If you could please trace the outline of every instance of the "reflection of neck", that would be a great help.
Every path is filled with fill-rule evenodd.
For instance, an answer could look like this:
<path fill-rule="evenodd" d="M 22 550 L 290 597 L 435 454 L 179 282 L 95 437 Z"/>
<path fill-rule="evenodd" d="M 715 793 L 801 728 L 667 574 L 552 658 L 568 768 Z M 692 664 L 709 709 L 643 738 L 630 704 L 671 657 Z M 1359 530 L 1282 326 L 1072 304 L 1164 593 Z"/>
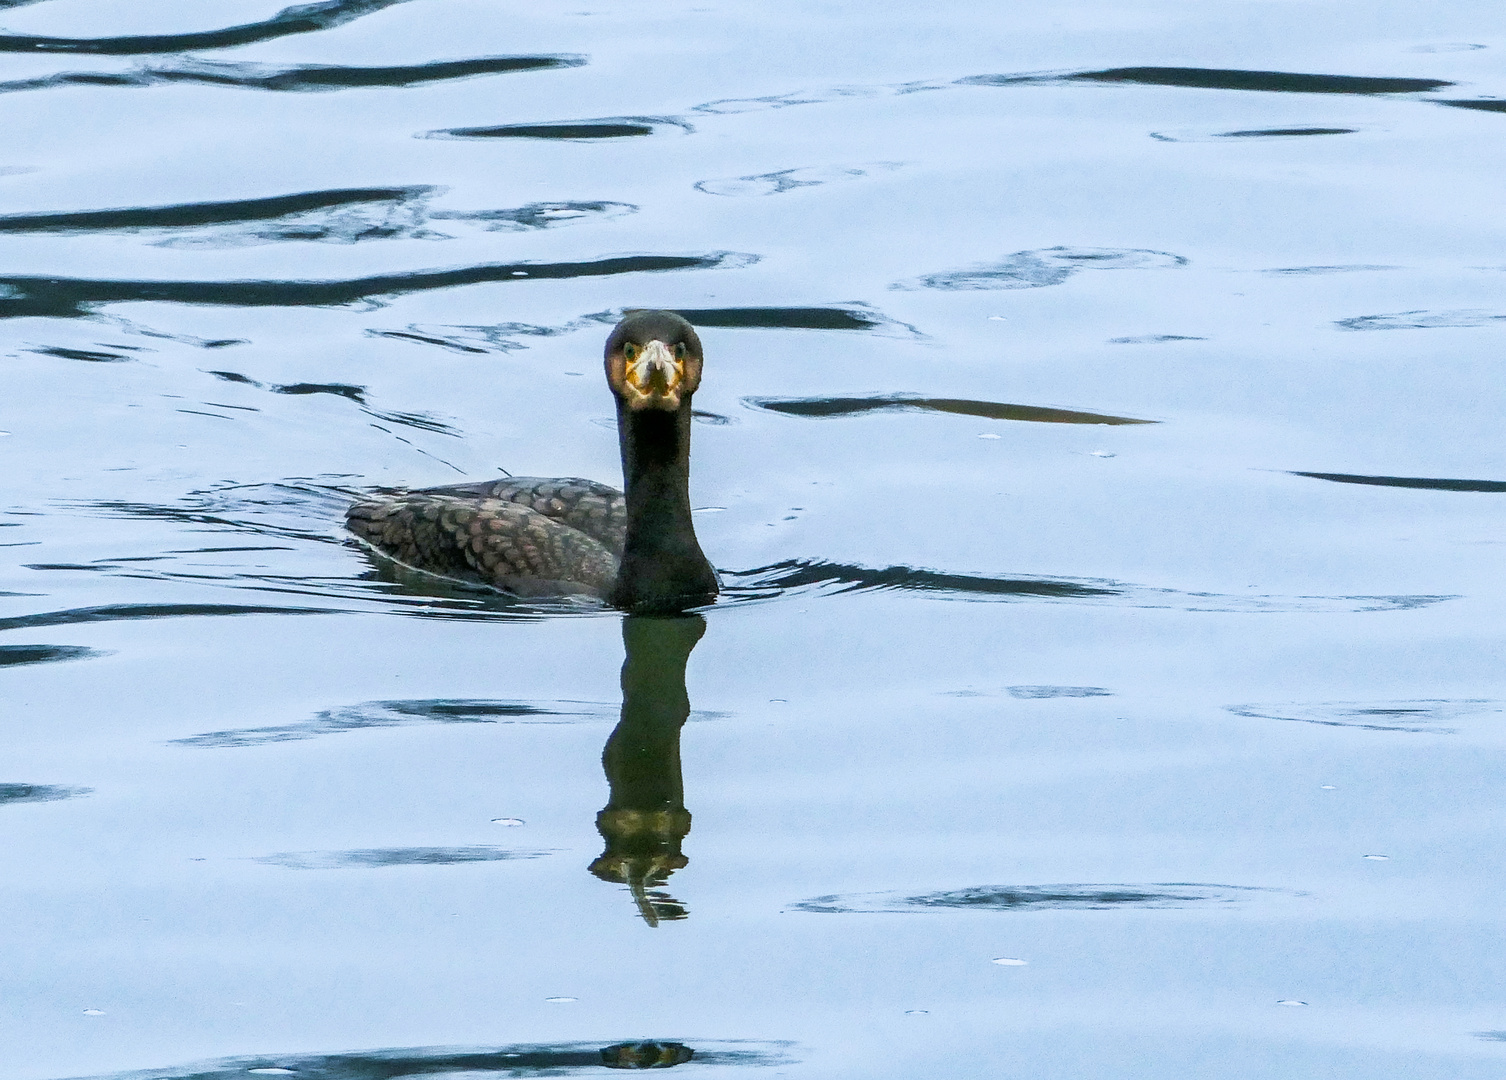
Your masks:
<path fill-rule="evenodd" d="M 612 599 L 617 606 L 637 612 L 668 612 L 708 602 L 716 596 L 715 576 L 695 537 L 688 489 L 691 406 L 688 394 L 674 413 L 654 409 L 632 410 L 618 400 L 618 420 L 627 514 L 624 553 Z"/>
<path fill-rule="evenodd" d="M 603 765 L 610 787 L 610 798 L 596 821 L 607 848 L 592 865 L 592 872 L 605 880 L 628 884 L 645 919 L 654 925 L 662 918 L 683 918 L 684 909 L 664 895 L 649 896 L 647 888 L 662 884 L 674 870 L 682 868 L 688 861 L 679 849 L 690 828 L 690 816 L 683 806 L 683 786 L 679 747 L 680 731 L 691 710 L 684 680 L 689 654 L 706 629 L 701 616 L 670 618 L 627 617 L 622 624 L 626 655 L 621 678 L 623 697 L 621 719 L 603 751 Z"/>

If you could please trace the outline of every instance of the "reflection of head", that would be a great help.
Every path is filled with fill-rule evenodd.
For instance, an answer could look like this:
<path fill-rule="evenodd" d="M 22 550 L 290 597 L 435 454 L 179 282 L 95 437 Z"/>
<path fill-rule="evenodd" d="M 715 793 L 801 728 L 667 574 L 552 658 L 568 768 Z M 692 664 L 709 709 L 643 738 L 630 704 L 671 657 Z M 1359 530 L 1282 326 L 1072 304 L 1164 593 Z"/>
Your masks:
<path fill-rule="evenodd" d="M 603 751 L 603 765 L 611 790 L 608 804 L 597 816 L 597 827 L 607 844 L 603 853 L 591 865 L 590 872 L 604 881 L 628 885 L 642 918 L 651 925 L 686 917 L 685 907 L 663 892 L 653 891 L 689 862 L 680 847 L 691 826 L 691 816 L 684 806 L 679 744 L 680 730 L 691 710 L 685 686 L 685 667 L 692 649 L 705 631 L 705 620 L 699 616 L 660 618 L 630 616 L 622 622 L 626 656 L 622 672 L 623 701 L 621 719 Z"/>

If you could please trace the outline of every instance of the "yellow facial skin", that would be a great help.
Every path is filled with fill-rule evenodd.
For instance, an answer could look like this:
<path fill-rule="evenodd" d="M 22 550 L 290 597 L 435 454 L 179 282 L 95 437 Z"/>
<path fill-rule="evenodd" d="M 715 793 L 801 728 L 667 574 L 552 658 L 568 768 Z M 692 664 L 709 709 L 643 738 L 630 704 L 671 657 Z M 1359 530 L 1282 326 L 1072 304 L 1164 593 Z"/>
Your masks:
<path fill-rule="evenodd" d="M 645 344 L 629 342 L 608 358 L 608 376 L 612 387 L 632 410 L 656 409 L 673 412 L 680 407 L 682 396 L 693 392 L 699 382 L 700 360 L 688 356 L 683 343 L 672 347 L 659 340 L 653 340 Z"/>

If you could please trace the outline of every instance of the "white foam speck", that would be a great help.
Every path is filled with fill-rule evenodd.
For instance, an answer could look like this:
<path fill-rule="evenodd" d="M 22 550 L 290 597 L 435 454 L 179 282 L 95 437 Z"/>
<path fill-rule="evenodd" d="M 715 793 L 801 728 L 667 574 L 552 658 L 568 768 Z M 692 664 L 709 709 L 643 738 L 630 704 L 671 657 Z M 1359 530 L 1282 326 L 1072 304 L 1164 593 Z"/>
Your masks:
<path fill-rule="evenodd" d="M 1002 435 L 991 433 L 981 433 L 977 436 L 979 439 L 996 440 L 1001 439 Z"/>
<path fill-rule="evenodd" d="M 991 962 L 997 965 L 1006 966 L 1027 966 L 1029 962 L 1024 959 L 1005 957 L 992 958 Z"/>
<path fill-rule="evenodd" d="M 105 1015 L 105 1012 L 97 1009 L 90 1008 L 83 1010 L 83 1015 L 90 1016 L 101 1016 Z"/>

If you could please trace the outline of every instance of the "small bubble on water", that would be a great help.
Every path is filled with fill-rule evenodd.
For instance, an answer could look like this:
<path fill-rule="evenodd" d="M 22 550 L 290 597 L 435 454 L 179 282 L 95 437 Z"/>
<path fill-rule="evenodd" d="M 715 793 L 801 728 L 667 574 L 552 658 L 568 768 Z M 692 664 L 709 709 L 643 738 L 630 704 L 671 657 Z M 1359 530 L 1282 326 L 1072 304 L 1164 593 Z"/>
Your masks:
<path fill-rule="evenodd" d="M 997 315 L 992 315 L 987 317 L 988 321 L 1008 321 L 1007 316 Z"/>
<path fill-rule="evenodd" d="M 1389 856 L 1381 854 L 1366 854 L 1362 859 L 1374 861 L 1389 861 Z"/>
<path fill-rule="evenodd" d="M 998 957 L 991 960 L 993 964 L 1004 966 L 1027 966 L 1029 962 L 1023 959 L 1006 957 Z"/>
<path fill-rule="evenodd" d="M 491 819 L 491 823 L 511 827 L 520 827 L 526 824 L 524 819 L 512 817 L 500 817 L 495 819 Z"/>
<path fill-rule="evenodd" d="M 920 1009 L 905 1010 L 905 1015 L 928 1015 L 928 1010 Z"/>
<path fill-rule="evenodd" d="M 993 433 L 981 433 L 976 436 L 980 439 L 993 440 L 998 440 L 1002 438 L 1001 435 Z"/>
<path fill-rule="evenodd" d="M 1321 785 L 1321 790 L 1335 790 L 1337 789 L 1335 785 Z"/>
<path fill-rule="evenodd" d="M 1116 456 L 1115 452 L 1111 452 L 1100 450 L 1096 450 L 1088 453 L 1092 456 L 1099 458 L 1112 458 Z"/>
<path fill-rule="evenodd" d="M 106 1015 L 104 1011 L 91 1008 L 83 1010 L 83 1015 L 90 1016 L 101 1016 Z"/>
<path fill-rule="evenodd" d="M 256 1068 L 248 1070 L 248 1073 L 256 1075 L 294 1075 L 294 1070 L 284 1068 L 272 1067 L 266 1068 Z"/>
<path fill-rule="evenodd" d="M 1283 999 L 1276 1002 L 1277 1005 L 1288 1007 L 1302 1007 L 1307 1005 L 1308 1003 L 1304 1001 L 1293 999 Z"/>
<path fill-rule="evenodd" d="M 516 270 L 511 272 L 511 276 L 518 277 L 526 277 L 528 272 L 520 270 Z"/>
<path fill-rule="evenodd" d="M 543 999 L 547 1003 L 552 1003 L 559 1004 L 576 1002 L 578 998 L 570 996 L 556 996 Z"/>

